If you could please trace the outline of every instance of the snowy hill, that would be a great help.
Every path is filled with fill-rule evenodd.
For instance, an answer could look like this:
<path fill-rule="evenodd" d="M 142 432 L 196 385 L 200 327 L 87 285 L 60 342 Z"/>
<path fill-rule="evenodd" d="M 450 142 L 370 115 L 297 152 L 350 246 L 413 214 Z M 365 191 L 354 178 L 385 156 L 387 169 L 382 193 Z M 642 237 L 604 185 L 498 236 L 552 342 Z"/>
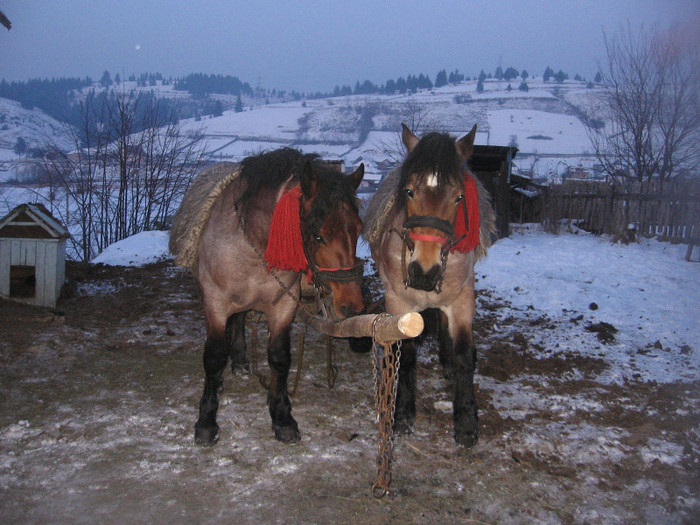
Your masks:
<path fill-rule="evenodd" d="M 520 148 L 515 166 L 525 172 L 532 172 L 536 179 L 547 181 L 556 180 L 570 167 L 590 168 L 596 163 L 582 116 L 587 115 L 599 117 L 601 111 L 595 100 L 595 89 L 586 89 L 584 82 L 547 83 L 532 80 L 530 91 L 509 90 L 506 82 L 486 81 L 484 93 L 477 93 L 475 81 L 401 95 L 363 95 L 247 106 L 243 112 L 226 111 L 221 117 L 206 119 L 200 122 L 189 121 L 184 124 L 193 129 L 202 127 L 207 138 L 208 152 L 213 159 L 236 160 L 259 151 L 284 146 L 292 146 L 330 158 L 344 160 L 348 167 L 365 162 L 369 179 L 381 175 L 379 164 L 401 156 L 398 134 L 401 122 L 418 123 L 418 133 L 428 130 L 446 131 L 456 136 L 467 133 L 475 123 L 478 127 L 477 145 L 514 145 Z M 369 117 L 372 123 L 371 130 L 362 127 Z"/>
<path fill-rule="evenodd" d="M 558 181 L 569 167 L 581 167 L 590 171 L 596 163 L 583 120 L 585 116 L 599 118 L 604 117 L 604 111 L 595 97 L 596 89 L 587 89 L 585 82 L 567 81 L 561 84 L 529 78 L 529 91 L 521 91 L 504 81 L 486 80 L 482 94 L 477 92 L 475 80 L 412 93 L 388 95 L 371 94 L 269 103 L 260 99 L 244 99 L 244 112 L 234 112 L 235 96 L 212 95 L 227 108 L 221 117 L 182 120 L 185 130 L 204 130 L 208 156 L 213 160 L 239 160 L 248 155 L 284 146 L 290 146 L 318 154 L 325 158 L 344 160 L 348 169 L 364 161 L 368 179 L 378 179 L 391 161 L 400 158 L 402 152 L 398 134 L 401 122 L 406 122 L 419 133 L 429 130 L 445 131 L 457 136 L 468 132 L 475 123 L 478 127 L 477 144 L 519 147 L 514 168 L 542 182 Z M 0 100 L 0 156 L 5 162 L 3 179 L 11 178 L 17 156 L 13 150 L 18 136 L 22 136 L 30 148 L 34 147 L 47 132 L 55 137 L 61 135 L 61 125 L 38 110 L 29 111 L 12 101 Z M 186 100 L 190 94 L 159 84 L 142 89 L 155 92 L 158 97 Z M 123 89 L 136 89 L 136 85 L 126 82 Z"/>
<path fill-rule="evenodd" d="M 65 130 L 63 125 L 42 111 L 36 108 L 30 110 L 24 108 L 16 101 L 0 98 L 0 160 L 14 160 L 17 156 L 13 151 L 18 138 L 23 138 L 29 148 L 40 147 L 47 137 L 55 138 L 64 134 Z M 70 141 L 65 141 L 61 144 L 67 148 L 71 146 Z"/>

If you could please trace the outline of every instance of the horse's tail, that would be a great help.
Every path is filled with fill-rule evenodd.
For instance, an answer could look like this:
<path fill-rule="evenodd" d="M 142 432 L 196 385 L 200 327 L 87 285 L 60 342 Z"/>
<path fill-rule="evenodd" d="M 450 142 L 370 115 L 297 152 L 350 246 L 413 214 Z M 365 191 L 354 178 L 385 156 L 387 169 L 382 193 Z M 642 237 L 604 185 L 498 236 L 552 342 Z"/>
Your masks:
<path fill-rule="evenodd" d="M 189 269 L 195 274 L 198 264 L 199 246 L 202 233 L 210 215 L 212 207 L 217 198 L 232 181 L 238 177 L 240 170 L 238 163 L 222 162 L 203 169 L 192 182 L 174 216 L 169 239 L 169 250 L 175 257 L 175 264 Z"/>
<path fill-rule="evenodd" d="M 496 217 L 495 212 L 491 203 L 491 197 L 488 191 L 481 182 L 477 176 L 471 174 L 475 181 L 477 190 L 480 216 L 480 240 L 475 250 L 475 262 L 487 255 L 488 249 L 493 244 L 496 234 Z"/>

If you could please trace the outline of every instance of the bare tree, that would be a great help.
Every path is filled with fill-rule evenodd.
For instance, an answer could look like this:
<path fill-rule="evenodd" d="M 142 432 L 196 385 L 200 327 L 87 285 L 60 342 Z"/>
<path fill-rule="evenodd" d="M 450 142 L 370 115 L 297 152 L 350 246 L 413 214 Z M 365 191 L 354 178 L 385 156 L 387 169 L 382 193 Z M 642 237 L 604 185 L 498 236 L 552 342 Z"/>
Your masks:
<path fill-rule="evenodd" d="M 657 179 L 661 182 L 698 168 L 698 134 L 700 119 L 698 107 L 700 65 L 697 46 L 674 30 L 667 33 L 642 28 L 636 32 L 628 26 L 612 37 L 604 36 L 608 62 L 604 68 L 602 98 L 610 118 L 605 126 L 589 132 L 598 157 L 607 173 L 614 177 L 630 178 L 641 183 Z"/>
<path fill-rule="evenodd" d="M 45 176 L 50 182 L 52 197 L 65 205 L 50 202 L 51 210 L 78 234 L 73 237 L 74 249 L 80 259 L 86 262 L 112 243 L 144 230 L 164 227 L 195 174 L 203 163 L 203 136 L 200 130 L 186 134 L 172 114 L 161 111 L 157 100 L 132 93 L 121 93 L 111 97 L 89 98 L 81 105 L 80 120 L 76 126 L 68 126 L 66 131 L 75 150 L 66 153 L 51 140 L 42 163 Z"/>

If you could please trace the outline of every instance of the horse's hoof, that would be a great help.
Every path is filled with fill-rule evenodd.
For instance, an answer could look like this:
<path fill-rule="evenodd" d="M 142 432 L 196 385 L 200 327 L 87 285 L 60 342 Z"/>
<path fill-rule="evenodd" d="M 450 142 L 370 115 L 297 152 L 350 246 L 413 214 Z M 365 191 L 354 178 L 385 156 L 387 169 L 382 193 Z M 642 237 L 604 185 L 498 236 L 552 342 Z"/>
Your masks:
<path fill-rule="evenodd" d="M 348 342 L 350 349 L 355 353 L 359 353 L 363 354 L 367 352 L 368 354 L 372 347 L 372 337 L 361 337 L 359 338 L 349 337 Z"/>
<path fill-rule="evenodd" d="M 301 440 L 301 436 L 296 423 L 292 425 L 286 426 L 279 426 L 273 425 L 273 429 L 275 434 L 275 438 L 280 441 L 284 443 L 295 443 Z"/>
<path fill-rule="evenodd" d="M 250 371 L 250 365 L 248 361 L 246 360 L 247 361 L 237 362 L 232 362 L 231 365 L 231 369 L 232 373 L 236 374 L 237 373 L 249 373 Z"/>
<path fill-rule="evenodd" d="M 465 448 L 470 448 L 477 444 L 479 436 L 478 430 L 475 432 L 467 432 L 459 433 L 455 432 L 454 438 L 457 444 Z"/>
<path fill-rule="evenodd" d="M 393 430 L 394 435 L 409 435 L 413 434 L 413 421 L 399 420 L 395 420 Z"/>
<path fill-rule="evenodd" d="M 217 443 L 219 438 L 218 433 L 219 429 L 218 425 L 211 427 L 202 427 L 195 425 L 195 444 L 199 446 L 211 446 Z"/>

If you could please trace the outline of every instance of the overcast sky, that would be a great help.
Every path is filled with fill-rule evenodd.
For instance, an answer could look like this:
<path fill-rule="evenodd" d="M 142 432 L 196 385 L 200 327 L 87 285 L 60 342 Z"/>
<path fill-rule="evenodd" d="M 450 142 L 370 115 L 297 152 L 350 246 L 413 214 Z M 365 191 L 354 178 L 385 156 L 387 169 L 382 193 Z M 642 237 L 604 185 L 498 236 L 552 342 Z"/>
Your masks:
<path fill-rule="evenodd" d="M 301 91 L 332 91 L 335 86 L 368 79 L 377 84 L 406 75 L 425 73 L 434 81 L 436 73 L 443 68 L 473 76 L 482 69 L 492 73 L 499 64 L 541 76 L 546 66 L 592 79 L 603 56 L 603 31 L 612 34 L 623 24 L 668 27 L 681 21 L 700 33 L 700 0 L 543 0 L 431 1 L 425 0 L 268 1 L 80 0 L 41 1 L 25 0 L 1 0 L 0 8 L 14 25 L 10 31 L 0 26 L 0 77 L 8 81 L 71 76 L 99 78 L 105 70 L 122 75 L 156 72 L 175 77 L 191 73 L 230 74 L 254 86 Z"/>

